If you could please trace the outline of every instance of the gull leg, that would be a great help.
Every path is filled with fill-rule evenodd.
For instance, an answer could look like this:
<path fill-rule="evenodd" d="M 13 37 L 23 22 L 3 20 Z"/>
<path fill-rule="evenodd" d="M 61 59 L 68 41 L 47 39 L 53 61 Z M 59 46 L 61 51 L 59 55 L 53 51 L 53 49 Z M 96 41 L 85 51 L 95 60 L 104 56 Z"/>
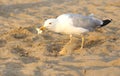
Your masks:
<path fill-rule="evenodd" d="M 83 35 L 81 35 L 82 41 L 80 49 L 83 49 L 84 45 L 84 43 L 85 39 Z"/>

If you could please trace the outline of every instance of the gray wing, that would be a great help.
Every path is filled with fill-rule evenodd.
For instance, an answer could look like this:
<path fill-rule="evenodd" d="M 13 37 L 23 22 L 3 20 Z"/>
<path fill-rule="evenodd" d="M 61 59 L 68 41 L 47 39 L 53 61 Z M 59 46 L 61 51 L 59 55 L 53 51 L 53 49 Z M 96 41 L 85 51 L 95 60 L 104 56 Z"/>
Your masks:
<path fill-rule="evenodd" d="M 69 16 L 72 20 L 73 24 L 73 26 L 77 27 L 81 27 L 89 30 L 90 31 L 94 30 L 95 28 L 99 27 L 101 27 L 99 26 L 103 24 L 102 20 L 100 20 L 96 18 L 95 18 L 92 16 L 83 16 L 79 14 L 69 14 Z"/>

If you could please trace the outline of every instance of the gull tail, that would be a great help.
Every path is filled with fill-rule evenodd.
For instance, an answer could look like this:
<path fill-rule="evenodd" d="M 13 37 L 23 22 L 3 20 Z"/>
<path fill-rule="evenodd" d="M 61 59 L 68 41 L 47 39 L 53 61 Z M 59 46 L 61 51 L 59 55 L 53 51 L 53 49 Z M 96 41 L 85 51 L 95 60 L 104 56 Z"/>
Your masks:
<path fill-rule="evenodd" d="M 102 19 L 103 23 L 101 26 L 101 27 L 105 26 L 111 22 L 113 20 L 111 19 L 105 19 L 107 20 L 103 20 Z"/>

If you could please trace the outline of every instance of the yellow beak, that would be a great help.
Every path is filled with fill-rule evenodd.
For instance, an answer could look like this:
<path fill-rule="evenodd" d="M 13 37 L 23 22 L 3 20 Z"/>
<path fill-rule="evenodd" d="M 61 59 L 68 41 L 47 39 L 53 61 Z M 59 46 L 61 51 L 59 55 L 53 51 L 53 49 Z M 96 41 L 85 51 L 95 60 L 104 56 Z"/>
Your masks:
<path fill-rule="evenodd" d="M 41 25 L 40 30 L 44 31 L 46 29 L 43 25 L 42 27 Z"/>

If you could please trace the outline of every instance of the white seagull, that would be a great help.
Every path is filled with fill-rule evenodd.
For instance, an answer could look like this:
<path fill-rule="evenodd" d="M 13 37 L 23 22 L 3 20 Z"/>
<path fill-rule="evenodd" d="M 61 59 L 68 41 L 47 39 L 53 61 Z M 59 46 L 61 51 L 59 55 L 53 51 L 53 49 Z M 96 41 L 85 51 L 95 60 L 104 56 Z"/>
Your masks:
<path fill-rule="evenodd" d="M 101 20 L 97 18 L 96 19 L 93 15 L 85 16 L 78 14 L 73 14 L 69 13 L 71 14 L 63 14 L 59 16 L 56 18 L 49 19 L 44 22 L 44 25 L 39 28 L 40 29 L 36 28 L 36 29 L 38 32 L 38 34 L 42 33 L 44 29 L 45 31 L 46 27 L 47 29 L 58 33 L 63 33 L 71 35 L 70 36 L 70 40 L 73 34 L 74 35 L 80 35 L 87 32 L 93 31 L 97 28 L 100 28 L 108 24 L 112 21 L 111 19 Z M 82 39 L 81 48 L 83 48 L 84 42 L 84 38 L 82 35 Z"/>

